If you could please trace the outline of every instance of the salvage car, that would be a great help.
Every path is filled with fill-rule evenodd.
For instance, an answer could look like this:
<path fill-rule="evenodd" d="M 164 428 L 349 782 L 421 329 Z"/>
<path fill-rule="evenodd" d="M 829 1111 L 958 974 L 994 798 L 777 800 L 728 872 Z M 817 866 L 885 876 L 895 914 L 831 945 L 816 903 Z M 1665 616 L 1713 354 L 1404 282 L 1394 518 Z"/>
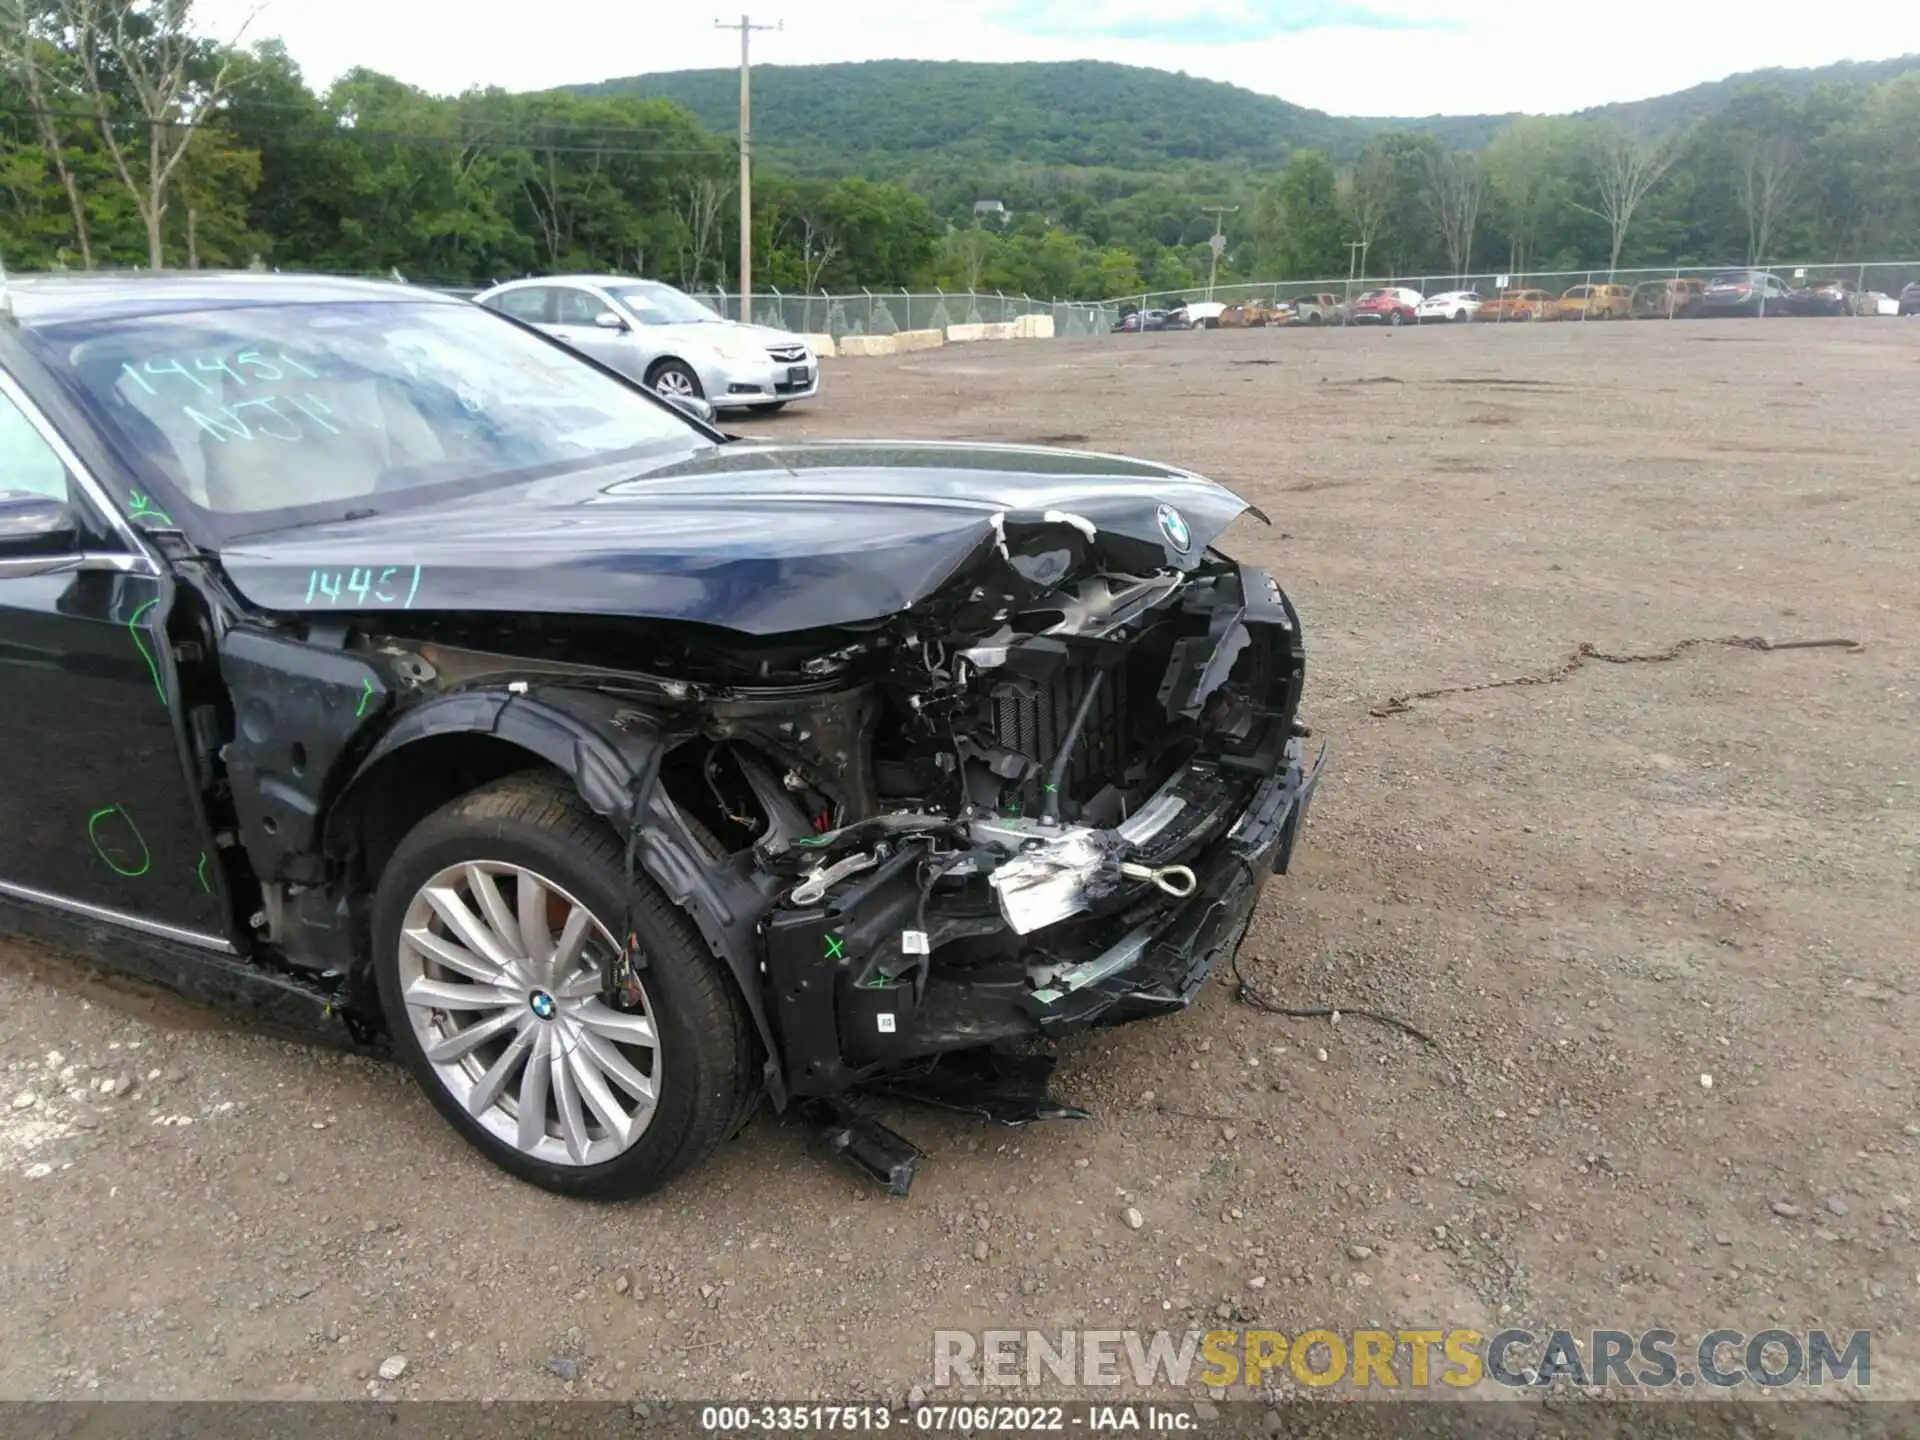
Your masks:
<path fill-rule="evenodd" d="M 1633 288 L 1629 304 L 1629 318 L 1641 319 L 1658 318 L 1663 319 L 1686 318 L 1696 313 L 1698 298 L 1705 287 L 1705 281 L 1692 277 L 1674 277 L 1642 282 Z"/>
<path fill-rule="evenodd" d="M 1440 293 L 1422 300 L 1416 308 L 1416 316 L 1420 323 L 1435 322 L 1451 322 L 1458 323 L 1471 321 L 1481 308 L 1482 301 L 1477 291 L 1470 289 Z"/>
<path fill-rule="evenodd" d="M 1420 292 L 1405 287 L 1385 287 L 1364 292 L 1353 304 L 1349 321 L 1354 324 L 1386 324 L 1396 326 L 1417 321 L 1418 308 L 1423 298 Z"/>
<path fill-rule="evenodd" d="M 1785 302 L 1791 288 L 1779 276 L 1760 270 L 1737 270 L 1713 276 L 1702 292 L 1695 312 L 1703 317 L 1758 317 L 1786 314 Z"/>
<path fill-rule="evenodd" d="M 583 275 L 513 281 L 479 293 L 477 303 L 535 326 L 577 351 L 646 384 L 668 398 L 702 399 L 717 409 L 739 409 L 767 415 L 819 393 L 820 372 L 817 358 L 801 338 L 783 330 L 728 320 L 677 289 L 661 283 L 609 275 Z"/>
<path fill-rule="evenodd" d="M 1857 288 L 1853 280 L 1842 277 L 1813 282 L 1792 290 L 1782 301 L 1782 313 L 1797 316 L 1853 316 L 1877 313 L 1877 309 L 1869 309 L 1867 298 Z"/>
<path fill-rule="evenodd" d="M 1601 320 L 1630 318 L 1633 290 L 1623 284 L 1578 284 L 1566 290 L 1557 303 L 1555 314 L 1559 320 Z"/>
<path fill-rule="evenodd" d="M 1332 324 L 1344 323 L 1349 309 L 1342 303 L 1337 295 L 1331 292 L 1317 292 L 1293 297 L 1290 302 L 1297 322 L 1309 325 Z"/>
<path fill-rule="evenodd" d="M 1286 870 L 1323 766 L 1298 715 L 1305 666 L 1300 617 L 1274 579 L 1215 548 L 1247 503 L 1202 476 L 1163 464 L 1044 448 L 899 441 L 749 443 L 703 425 L 630 378 L 513 319 L 420 289 L 326 277 L 194 274 L 33 277 L 0 289 L 0 767 L 0 923 L 272 1024 L 395 1052 L 463 1138 L 515 1176 L 569 1195 L 635 1195 L 697 1164 L 765 1098 L 826 1128 L 836 1147 L 899 1190 L 917 1153 L 844 1099 L 866 1085 L 1022 1121 L 1059 1113 L 1027 1048 L 1073 1030 L 1179 1011 L 1239 943 L 1267 877 Z"/>
<path fill-rule="evenodd" d="M 1920 281 L 1905 284 L 1898 297 L 1898 315 L 1902 317 L 1916 315 L 1920 315 Z"/>
<path fill-rule="evenodd" d="M 1558 298 L 1543 289 L 1508 289 L 1483 302 L 1475 318 L 1479 322 L 1535 321 L 1556 318 Z"/>
<path fill-rule="evenodd" d="M 1294 318 L 1292 307 L 1283 302 L 1252 300 L 1225 305 L 1216 322 L 1220 328 L 1260 328 L 1290 324 Z"/>

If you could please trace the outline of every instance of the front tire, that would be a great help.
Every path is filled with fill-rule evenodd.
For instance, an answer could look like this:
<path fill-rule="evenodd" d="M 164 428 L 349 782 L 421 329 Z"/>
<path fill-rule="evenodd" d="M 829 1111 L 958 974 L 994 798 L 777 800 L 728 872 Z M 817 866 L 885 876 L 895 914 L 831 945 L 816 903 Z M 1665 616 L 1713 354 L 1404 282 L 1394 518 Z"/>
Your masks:
<path fill-rule="evenodd" d="M 657 363 L 648 372 L 645 384 L 665 397 L 680 396 L 698 399 L 706 399 L 704 390 L 697 374 L 684 361 L 667 359 Z"/>
<path fill-rule="evenodd" d="M 635 878 L 630 913 L 644 963 L 633 1000 L 618 1004 L 601 992 L 599 970 L 626 915 L 623 849 L 613 830 L 556 775 L 515 775 L 453 801 L 420 823 L 399 845 L 379 881 L 373 908 L 376 983 L 394 1049 L 450 1125 L 494 1163 L 529 1183 L 566 1195 L 612 1199 L 646 1194 L 706 1158 L 739 1124 L 755 1094 L 753 1031 L 742 1001 L 687 917 L 644 877 Z"/>

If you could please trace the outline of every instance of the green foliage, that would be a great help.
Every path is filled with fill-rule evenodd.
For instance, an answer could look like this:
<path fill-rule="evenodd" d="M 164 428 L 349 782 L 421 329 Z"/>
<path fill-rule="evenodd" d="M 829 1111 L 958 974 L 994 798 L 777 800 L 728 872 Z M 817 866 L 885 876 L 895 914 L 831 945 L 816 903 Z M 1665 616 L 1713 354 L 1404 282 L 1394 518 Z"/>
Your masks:
<path fill-rule="evenodd" d="M 1339 273 L 1348 260 L 1348 220 L 1342 209 L 1336 174 L 1324 154 L 1312 150 L 1296 152 L 1275 185 L 1262 192 L 1255 214 L 1255 232 L 1260 274 L 1277 279 L 1316 278 Z"/>
<path fill-rule="evenodd" d="M 1167 73 L 1093 63 L 988 66 L 897 62 L 756 70 L 755 288 L 806 291 L 925 287 L 1080 298 L 1199 289 L 1209 278 L 1214 206 L 1227 208 L 1219 281 L 1346 275 L 1350 241 L 1366 240 L 1365 272 L 1438 282 L 1453 267 L 1441 227 L 1440 157 L 1485 183 L 1470 255 L 1476 271 L 1602 268 L 1619 234 L 1621 265 L 1870 258 L 1920 254 L 1920 60 L 1730 80 L 1588 117 L 1473 117 L 1394 122 L 1336 119 L 1249 92 Z M 443 98 L 362 69 L 317 95 L 277 41 L 234 57 L 209 48 L 193 62 L 208 72 L 237 60 L 245 82 L 210 106 L 172 178 L 157 237 L 168 263 L 245 266 L 255 254 L 272 264 L 476 285 L 528 272 L 619 270 L 691 285 L 733 285 L 738 251 L 736 72 L 689 72 L 537 94 L 479 91 Z M 116 91 L 106 101 L 132 175 L 119 174 L 60 34 L 32 36 L 33 68 L 0 36 L 0 251 L 14 269 L 148 262 L 138 113 Z M 1602 200 L 1603 138 L 1638 126 L 1679 146 L 1623 229 Z M 1006 213 L 975 214 L 981 200 L 1000 200 Z"/>
<path fill-rule="evenodd" d="M 803 66 L 757 65 L 753 95 L 757 152 L 770 162 L 800 173 L 837 174 L 854 167 L 875 174 L 917 173 L 922 162 L 998 163 L 1015 154 L 1033 165 L 1153 169 L 1213 160 L 1277 166 L 1297 146 L 1351 155 L 1365 137 L 1356 124 L 1226 84 L 1156 70 L 1097 62 L 988 64 L 891 60 Z M 652 95 L 680 103 L 716 132 L 731 129 L 737 120 L 738 72 L 730 68 L 636 76 L 575 88 L 584 95 Z"/>

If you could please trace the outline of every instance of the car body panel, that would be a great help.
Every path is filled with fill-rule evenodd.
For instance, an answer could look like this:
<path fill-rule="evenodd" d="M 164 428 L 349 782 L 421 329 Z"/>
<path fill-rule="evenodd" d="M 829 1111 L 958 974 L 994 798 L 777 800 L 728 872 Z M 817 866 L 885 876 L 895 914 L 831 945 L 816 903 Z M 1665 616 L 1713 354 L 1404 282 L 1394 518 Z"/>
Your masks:
<path fill-rule="evenodd" d="M 382 565 L 370 583 L 395 608 L 612 614 L 695 621 L 755 634 L 874 620 L 920 599 L 993 540 L 1008 516 L 1064 512 L 1166 554 L 1168 563 L 1190 564 L 1246 505 L 1211 481 L 1168 467 L 1082 453 L 1017 447 L 841 442 L 717 447 L 679 464 L 627 478 L 601 473 L 494 496 L 484 508 L 466 502 L 247 538 L 221 551 L 226 573 L 252 602 L 271 610 L 308 611 L 340 603 L 313 591 L 313 577 L 404 555 L 406 564 Z M 1191 551 L 1175 553 L 1159 530 L 1162 504 L 1175 506 L 1192 531 Z"/>

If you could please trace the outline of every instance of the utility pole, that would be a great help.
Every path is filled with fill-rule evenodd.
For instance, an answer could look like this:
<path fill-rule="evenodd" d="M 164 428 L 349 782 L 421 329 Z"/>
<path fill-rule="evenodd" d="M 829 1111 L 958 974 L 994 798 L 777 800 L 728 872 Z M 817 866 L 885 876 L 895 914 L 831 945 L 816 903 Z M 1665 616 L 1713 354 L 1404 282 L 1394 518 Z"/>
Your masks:
<path fill-rule="evenodd" d="M 714 28 L 740 31 L 739 180 L 740 214 L 740 274 L 739 317 L 742 324 L 751 323 L 752 259 L 750 80 L 750 34 L 755 31 L 779 31 L 784 29 L 784 20 L 772 25 L 754 25 L 744 13 L 737 23 L 714 20 Z"/>
<path fill-rule="evenodd" d="M 1364 241 L 1347 242 L 1350 253 L 1350 270 L 1346 298 L 1350 308 L 1352 297 L 1352 292 L 1358 266 L 1364 259 L 1364 255 L 1368 247 L 1368 242 Z"/>
<path fill-rule="evenodd" d="M 1207 293 L 1209 301 L 1213 298 L 1218 262 L 1226 247 L 1226 242 L 1223 230 L 1223 218 L 1226 213 L 1237 213 L 1239 206 L 1201 206 L 1201 213 L 1211 213 L 1215 218 L 1214 232 L 1210 238 L 1211 257 Z"/>

